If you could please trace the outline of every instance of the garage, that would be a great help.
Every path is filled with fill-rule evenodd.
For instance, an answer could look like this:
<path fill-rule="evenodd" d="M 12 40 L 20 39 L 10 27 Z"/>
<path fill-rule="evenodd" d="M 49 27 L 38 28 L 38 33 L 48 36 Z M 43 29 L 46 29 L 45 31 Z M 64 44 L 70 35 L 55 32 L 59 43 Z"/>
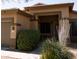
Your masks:
<path fill-rule="evenodd" d="M 10 38 L 11 26 L 11 21 L 5 21 L 5 20 L 1 22 L 1 46 L 6 47 L 10 47 Z M 2 20 L 3 20 L 3 19 L 2 18 Z"/>

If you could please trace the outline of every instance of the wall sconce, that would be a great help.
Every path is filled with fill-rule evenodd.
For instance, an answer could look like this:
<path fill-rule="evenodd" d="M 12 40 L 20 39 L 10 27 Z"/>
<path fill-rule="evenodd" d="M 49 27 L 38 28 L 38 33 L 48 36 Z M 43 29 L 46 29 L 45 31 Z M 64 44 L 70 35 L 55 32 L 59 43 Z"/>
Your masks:
<path fill-rule="evenodd" d="M 11 28 L 13 32 L 15 30 L 15 26 L 21 26 L 21 24 L 17 23 L 13 23 L 13 26 L 12 24 Z"/>
<path fill-rule="evenodd" d="M 12 26 L 12 30 L 15 30 L 15 28 L 16 27 Z"/>

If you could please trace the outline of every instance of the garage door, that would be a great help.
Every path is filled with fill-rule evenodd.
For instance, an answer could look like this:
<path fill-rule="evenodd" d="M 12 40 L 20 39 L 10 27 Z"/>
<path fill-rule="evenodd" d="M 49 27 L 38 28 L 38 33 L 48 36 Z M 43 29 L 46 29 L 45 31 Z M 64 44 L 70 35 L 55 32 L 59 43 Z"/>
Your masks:
<path fill-rule="evenodd" d="M 1 42 L 2 46 L 9 47 L 10 39 L 10 35 L 11 27 L 11 23 L 9 22 L 1 22 Z"/>

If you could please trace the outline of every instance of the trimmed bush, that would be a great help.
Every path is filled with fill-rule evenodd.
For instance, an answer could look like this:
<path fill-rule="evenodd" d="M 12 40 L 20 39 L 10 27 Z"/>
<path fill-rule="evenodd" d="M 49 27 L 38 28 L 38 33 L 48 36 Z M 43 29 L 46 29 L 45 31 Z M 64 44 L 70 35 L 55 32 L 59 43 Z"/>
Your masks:
<path fill-rule="evenodd" d="M 17 48 L 20 50 L 30 51 L 34 49 L 36 47 L 37 47 L 38 44 L 40 39 L 40 32 L 36 30 L 23 30 L 19 31 L 19 32 L 17 36 Z"/>
<path fill-rule="evenodd" d="M 41 54 L 42 54 L 41 59 L 71 59 L 71 53 L 69 52 L 67 52 L 69 51 L 58 43 L 60 42 L 49 41 L 51 40 L 45 40 L 47 41 L 43 43 Z"/>

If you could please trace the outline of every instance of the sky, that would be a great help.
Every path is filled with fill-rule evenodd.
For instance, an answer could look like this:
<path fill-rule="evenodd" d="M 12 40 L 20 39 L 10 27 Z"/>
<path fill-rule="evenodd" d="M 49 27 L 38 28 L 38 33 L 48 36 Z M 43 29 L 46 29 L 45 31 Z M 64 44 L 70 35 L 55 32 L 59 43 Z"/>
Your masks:
<path fill-rule="evenodd" d="M 65 3 L 69 3 L 74 2 L 74 6 L 73 10 L 77 10 L 77 0 L 29 0 L 29 2 L 25 2 L 25 0 L 19 0 L 19 2 L 16 1 L 18 0 L 9 0 L 9 3 L 7 0 L 3 0 L 6 2 L 1 3 L 1 9 L 5 9 L 18 8 L 23 9 L 23 7 L 31 6 L 38 3 L 51 4 L 56 4 Z"/>

